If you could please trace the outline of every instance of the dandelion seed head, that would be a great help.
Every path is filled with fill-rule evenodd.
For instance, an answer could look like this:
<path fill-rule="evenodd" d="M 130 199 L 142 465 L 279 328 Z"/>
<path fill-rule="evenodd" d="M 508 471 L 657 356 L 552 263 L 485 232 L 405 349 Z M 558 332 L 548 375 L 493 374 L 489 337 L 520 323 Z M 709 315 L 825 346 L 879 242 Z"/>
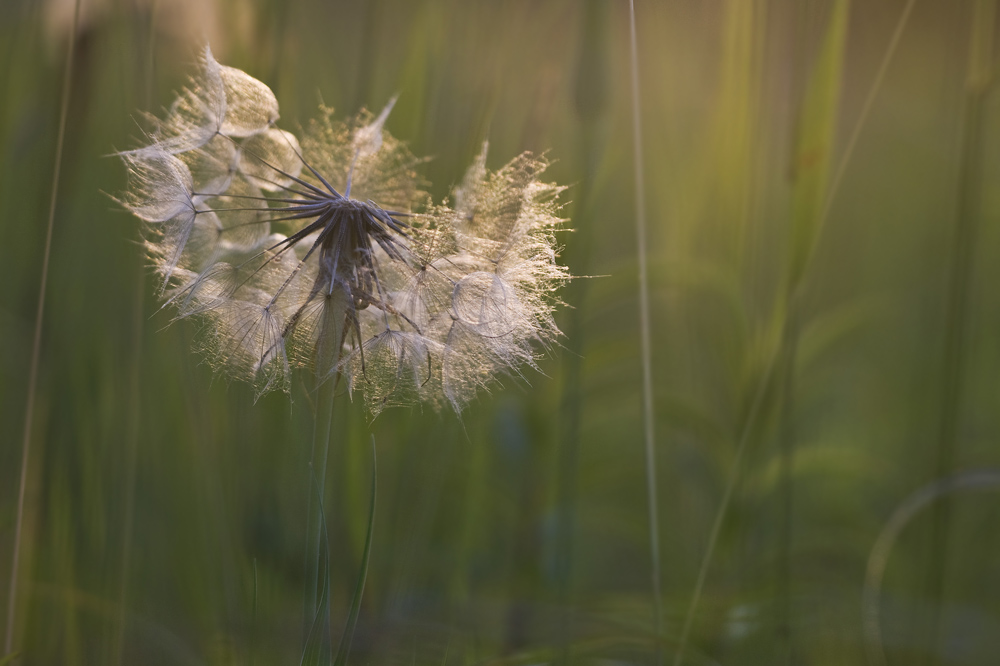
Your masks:
<path fill-rule="evenodd" d="M 422 161 L 384 128 L 396 99 L 392 99 L 377 116 L 365 111 L 339 122 L 328 107 L 298 135 L 276 127 L 279 106 L 270 88 L 242 71 L 219 64 L 206 47 L 196 73 L 161 118 L 151 118 L 145 145 L 121 153 L 130 181 L 119 201 L 145 223 L 146 249 L 160 278 L 161 296 L 180 318 L 196 317 L 202 323 L 199 347 L 217 370 L 251 383 L 258 394 L 290 388 L 292 368 L 310 368 L 322 382 L 344 376 L 348 390 L 361 392 L 373 414 L 388 406 L 422 403 L 459 410 L 505 375 L 520 376 L 560 334 L 552 315 L 559 304 L 553 293 L 570 275 L 556 260 L 560 187 L 539 181 L 547 160 L 524 153 L 494 173 L 486 168 L 486 144 L 447 202 L 433 203 L 416 171 Z"/>

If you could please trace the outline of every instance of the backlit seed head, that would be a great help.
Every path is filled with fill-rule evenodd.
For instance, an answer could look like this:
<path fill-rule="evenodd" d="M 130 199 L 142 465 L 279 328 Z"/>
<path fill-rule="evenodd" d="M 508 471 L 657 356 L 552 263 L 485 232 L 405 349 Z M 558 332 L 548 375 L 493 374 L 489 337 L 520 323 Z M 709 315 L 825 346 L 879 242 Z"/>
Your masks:
<path fill-rule="evenodd" d="M 374 414 L 386 406 L 424 401 L 438 407 L 449 403 L 457 412 L 499 377 L 536 364 L 537 354 L 560 335 L 553 318 L 556 288 L 570 277 L 556 261 L 559 186 L 538 181 L 547 161 L 524 153 L 494 173 L 486 169 L 486 144 L 447 203 L 433 204 L 415 170 L 421 161 L 383 128 L 395 99 L 377 117 L 364 112 L 345 122 L 337 122 L 326 107 L 300 138 L 275 126 L 279 109 L 271 89 L 239 70 L 218 64 L 206 47 L 198 71 L 162 118 L 153 118 L 146 146 L 120 153 L 129 173 L 129 186 L 119 201 L 146 224 L 146 246 L 160 280 L 161 297 L 183 318 L 197 316 L 205 323 L 201 346 L 214 368 L 253 383 L 258 394 L 289 387 L 292 367 L 310 368 L 324 381 L 341 374 L 351 390 L 361 390 Z"/>

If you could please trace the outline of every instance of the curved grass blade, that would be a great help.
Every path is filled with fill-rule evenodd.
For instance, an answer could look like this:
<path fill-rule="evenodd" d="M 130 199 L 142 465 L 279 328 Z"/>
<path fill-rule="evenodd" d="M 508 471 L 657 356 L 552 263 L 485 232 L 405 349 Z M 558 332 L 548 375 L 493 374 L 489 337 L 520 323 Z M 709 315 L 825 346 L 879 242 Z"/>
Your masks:
<path fill-rule="evenodd" d="M 904 500 L 892 514 L 879 535 L 869 555 L 862 595 L 862 630 L 865 641 L 867 660 L 870 666 L 885 666 L 886 660 L 882 644 L 880 614 L 880 596 L 882 580 L 891 550 L 904 527 L 922 510 L 936 501 L 963 490 L 974 491 L 1000 490 L 1000 470 L 973 470 L 935 481 L 917 490 Z"/>

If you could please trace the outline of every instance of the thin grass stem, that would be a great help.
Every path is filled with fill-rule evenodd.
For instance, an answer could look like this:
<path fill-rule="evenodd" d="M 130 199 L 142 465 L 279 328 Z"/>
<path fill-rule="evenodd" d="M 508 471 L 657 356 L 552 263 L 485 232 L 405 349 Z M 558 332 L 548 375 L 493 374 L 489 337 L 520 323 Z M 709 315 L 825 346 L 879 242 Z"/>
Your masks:
<path fill-rule="evenodd" d="M 842 156 L 829 185 L 826 200 L 818 221 L 812 244 L 805 259 L 801 272 L 803 276 L 793 288 L 792 292 L 793 298 L 797 297 L 799 290 L 805 282 L 804 278 L 822 236 L 823 231 L 831 213 L 832 206 L 857 146 L 861 134 L 880 91 L 890 64 L 908 24 L 916 0 L 908 0 L 895 26 L 871 87 L 862 107 L 859 117 L 850 134 Z"/>
<path fill-rule="evenodd" d="M 141 396 L 141 379 L 140 375 L 144 321 L 145 284 L 143 267 L 140 263 L 133 296 L 132 345 L 129 382 L 129 419 L 126 443 L 125 495 L 123 525 L 122 549 L 119 587 L 117 631 L 114 646 L 115 664 L 123 664 L 125 633 L 127 618 L 126 607 L 128 596 L 128 581 L 131 565 L 137 467 L 138 461 L 138 442 L 140 426 Z M 145 107 L 150 108 L 152 104 L 156 24 L 156 9 L 157 1 L 153 0 L 149 8 L 148 43 L 145 61 Z"/>
<path fill-rule="evenodd" d="M 973 288 L 983 172 L 983 118 L 984 98 L 991 80 L 994 22 L 996 14 L 996 0 L 978 0 L 972 13 L 971 40 L 961 132 L 960 155 L 954 236 L 951 258 L 943 356 L 943 374 L 941 388 L 941 412 L 933 474 L 934 478 L 946 478 L 954 472 L 963 399 L 968 352 L 966 342 L 969 319 L 969 302 Z M 939 644 L 943 640 L 940 607 L 944 596 L 951 503 L 946 499 L 934 505 L 931 521 L 928 575 L 928 595 L 932 610 L 928 634 Z M 927 662 L 933 661 L 936 650 L 932 649 L 927 655 Z"/>
<path fill-rule="evenodd" d="M 13 647 L 19 564 L 32 430 L 32 425 L 37 381 L 46 290 L 56 207 L 58 192 L 73 70 L 76 35 L 79 19 L 81 0 L 76 0 L 72 27 L 67 46 L 65 73 L 62 89 L 60 115 L 45 244 L 43 252 L 41 276 L 35 322 L 26 401 L 22 453 L 11 572 L 8 598 L 4 653 L 9 654 Z"/>
<path fill-rule="evenodd" d="M 699 602 L 707 575 L 708 567 L 725 519 L 742 465 L 742 461 L 751 435 L 756 425 L 764 403 L 764 399 L 768 392 L 778 356 L 776 353 L 768 364 L 741 431 L 731 469 L 720 505 L 715 517 L 692 596 L 685 618 L 673 665 L 680 666 L 693 623 L 696 608 Z"/>
<path fill-rule="evenodd" d="M 662 615 L 659 528 L 656 471 L 650 320 L 647 256 L 647 232 L 644 184 L 637 39 L 634 0 L 630 0 L 631 89 L 632 95 L 632 107 L 637 247 L 639 270 L 639 294 L 641 357 L 643 373 L 643 414 L 651 566 L 651 582 L 653 601 L 653 631 L 658 637 L 662 628 Z M 661 661 L 659 647 L 657 653 L 657 663 Z"/>
<path fill-rule="evenodd" d="M 555 478 L 558 515 L 555 542 L 556 597 L 559 610 L 557 633 L 559 652 L 557 663 L 571 664 L 570 649 L 574 627 L 574 610 L 572 602 L 572 579 L 574 564 L 574 538 L 578 500 L 578 476 L 581 423 L 584 399 L 583 380 L 583 353 L 587 329 L 581 307 L 567 311 L 565 370 L 560 409 L 561 429 Z M 588 275 L 593 253 L 594 220 L 593 190 L 601 152 L 598 134 L 606 112 L 608 87 L 605 48 L 607 37 L 607 4 L 600 0 L 590 0 L 585 4 L 580 52 L 578 57 L 574 95 L 576 115 L 580 122 L 579 140 L 584 168 L 578 191 L 578 203 L 573 215 L 578 230 L 564 255 L 580 275 Z M 573 280 L 568 286 L 567 302 L 579 305 L 585 303 L 590 280 Z"/>
<path fill-rule="evenodd" d="M 309 504 L 309 528 L 306 556 L 305 623 L 307 634 L 317 611 L 317 598 L 319 577 L 321 530 L 320 512 L 315 505 L 323 503 L 325 496 L 325 481 L 335 402 L 335 380 L 321 381 L 317 390 L 315 424 L 309 471 L 313 481 Z"/>
<path fill-rule="evenodd" d="M 799 339 L 799 329 L 795 320 L 795 313 L 790 313 L 786 319 L 782 340 L 782 370 L 780 406 L 779 459 L 780 499 L 779 548 L 776 597 L 780 605 L 778 610 L 777 635 L 783 663 L 792 663 L 794 649 L 792 631 L 792 555 L 793 510 L 794 506 L 794 467 L 796 447 L 795 427 L 793 418 L 794 406 L 796 361 Z"/>
<path fill-rule="evenodd" d="M 831 149 L 835 144 L 836 129 L 850 9 L 850 0 L 838 0 L 829 11 L 822 42 L 809 74 L 802 77 L 804 85 L 796 131 L 793 188 L 791 194 L 791 217 L 787 283 L 781 291 L 781 347 L 779 353 L 781 372 L 777 390 L 779 467 L 778 504 L 778 549 L 776 579 L 776 654 L 783 663 L 793 663 L 795 645 L 792 627 L 792 555 L 795 488 L 794 471 L 796 452 L 795 413 L 795 389 L 796 363 L 800 332 L 799 302 L 795 297 L 802 276 L 801 267 L 813 249 L 812 237 L 828 202 L 826 198 Z M 804 157 L 821 145 L 821 159 L 809 160 Z M 797 62 L 805 61 L 803 44 L 799 42 Z M 807 31 L 800 25 L 799 34 L 804 35 Z"/>

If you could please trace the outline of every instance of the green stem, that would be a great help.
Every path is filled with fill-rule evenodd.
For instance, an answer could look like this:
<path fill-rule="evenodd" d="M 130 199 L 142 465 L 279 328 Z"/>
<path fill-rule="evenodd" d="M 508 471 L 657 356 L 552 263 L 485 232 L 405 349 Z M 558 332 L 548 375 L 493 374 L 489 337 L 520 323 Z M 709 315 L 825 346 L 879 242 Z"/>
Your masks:
<path fill-rule="evenodd" d="M 312 447 L 309 465 L 310 487 L 309 498 L 307 543 L 305 572 L 306 579 L 304 609 L 305 629 L 307 639 L 317 612 L 321 610 L 317 606 L 320 576 L 320 554 L 324 528 L 322 517 L 322 506 L 325 496 L 325 482 L 334 411 L 337 381 L 331 379 L 320 383 L 317 389 L 316 409 Z"/>
<path fill-rule="evenodd" d="M 9 586 L 4 654 L 10 654 L 13 646 L 18 575 L 30 449 L 36 388 L 39 362 L 46 289 L 61 168 L 76 45 L 75 39 L 79 22 L 80 0 L 76 0 L 72 27 L 67 47 L 65 73 L 62 90 L 62 97 L 46 237 L 43 254 L 41 277 L 35 323 L 26 402 L 21 464 L 10 582 Z"/>
<path fill-rule="evenodd" d="M 578 305 L 567 312 L 565 370 L 561 406 L 561 435 L 558 448 L 555 481 L 558 512 L 555 541 L 556 598 L 559 609 L 557 636 L 559 647 L 558 663 L 571 664 L 570 646 L 573 632 L 572 579 L 581 423 L 584 399 L 583 380 L 583 357 L 587 329 L 582 306 L 586 299 L 589 280 L 573 280 L 568 286 L 567 302 Z M 599 131 L 606 115 L 608 82 L 606 49 L 609 6 L 601 0 L 588 0 L 585 5 L 583 26 L 574 93 L 576 115 L 580 122 L 580 145 L 584 168 L 578 191 L 579 204 L 573 214 L 577 231 L 563 254 L 578 276 L 590 274 L 594 232 L 593 191 L 601 150 Z"/>
<path fill-rule="evenodd" d="M 634 0 L 630 0 L 630 23 L 633 144 L 636 212 L 637 251 L 639 267 L 639 290 L 640 332 L 642 371 L 644 441 L 651 568 L 651 588 L 653 612 L 652 622 L 654 634 L 658 637 L 662 629 L 662 612 L 658 507 L 655 448 L 653 384 L 652 380 L 651 331 L 647 261 L 647 232 L 644 183 L 638 54 Z M 656 662 L 661 664 L 662 656 L 657 640 Z"/>
<path fill-rule="evenodd" d="M 119 575 L 118 624 L 114 647 L 115 663 L 121 664 L 123 659 L 127 619 L 126 604 L 128 597 L 128 579 L 131 566 L 139 435 L 141 415 L 141 361 L 144 325 L 145 277 L 145 262 L 140 262 L 137 268 L 133 302 L 132 341 L 132 356 L 130 366 L 129 418 L 126 443 L 125 497 L 124 508 L 121 565 Z M 150 4 L 148 26 L 144 89 L 145 108 L 151 108 L 154 82 L 156 23 L 156 0 Z"/>
<path fill-rule="evenodd" d="M 325 483 L 336 395 L 340 374 L 337 368 L 347 331 L 346 316 L 346 295 L 341 289 L 332 289 L 329 294 L 324 294 L 317 342 L 315 374 L 317 386 L 316 390 L 314 432 L 309 465 L 309 487 L 307 547 L 306 551 L 304 609 L 305 641 L 308 647 L 313 641 L 311 635 L 321 606 L 325 604 L 326 615 L 329 615 L 329 595 L 324 593 L 318 600 L 319 587 L 328 590 L 328 562 L 324 562 L 322 555 L 326 534 L 323 505 L 325 501 Z M 325 620 L 320 641 L 323 650 L 329 650 L 329 622 Z"/>
<path fill-rule="evenodd" d="M 783 373 L 780 403 L 780 430 L 779 435 L 780 457 L 780 500 L 779 549 L 776 597 L 779 603 L 777 629 L 778 646 L 782 651 L 782 662 L 791 664 L 793 656 L 793 647 L 791 625 L 791 601 L 792 533 L 793 521 L 795 436 L 793 419 L 794 409 L 794 381 L 799 334 L 794 311 L 787 314 L 782 340 Z"/>
<path fill-rule="evenodd" d="M 979 0 L 973 13 L 972 34 L 965 106 L 962 120 L 961 157 L 958 178 L 958 194 L 944 345 L 944 367 L 942 381 L 942 411 L 933 476 L 938 479 L 950 476 L 954 472 L 967 357 L 965 341 L 967 336 L 969 303 L 972 287 L 982 183 L 982 122 L 984 97 L 989 85 L 992 56 L 993 24 L 996 13 L 996 0 Z M 930 629 L 938 644 L 943 640 L 940 613 L 947 567 L 947 547 L 951 509 L 951 503 L 947 498 L 935 505 L 931 519 L 930 563 L 928 573 L 928 589 L 932 612 Z M 928 655 L 930 663 L 935 660 L 932 653 Z"/>
<path fill-rule="evenodd" d="M 742 466 L 742 461 L 751 435 L 755 428 L 771 385 L 771 380 L 776 363 L 777 355 L 773 355 L 758 386 L 757 391 L 743 424 L 729 476 L 710 534 L 705 555 L 702 560 L 692 597 L 685 618 L 673 665 L 680 666 L 693 623 L 693 619 L 702 593 L 712 555 L 725 520 Z"/>

